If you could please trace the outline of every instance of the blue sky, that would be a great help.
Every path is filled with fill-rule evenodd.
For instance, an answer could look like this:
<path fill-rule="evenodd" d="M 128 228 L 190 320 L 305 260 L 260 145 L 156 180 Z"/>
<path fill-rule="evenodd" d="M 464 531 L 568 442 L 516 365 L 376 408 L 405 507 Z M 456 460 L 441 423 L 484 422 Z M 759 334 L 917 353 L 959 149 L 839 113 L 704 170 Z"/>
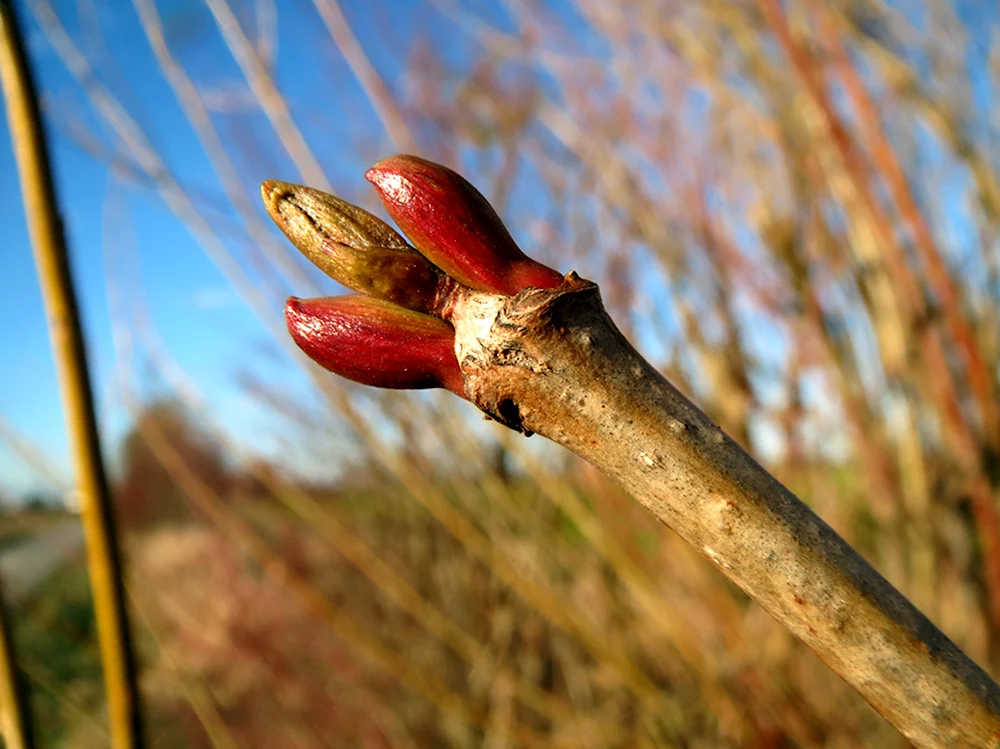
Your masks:
<path fill-rule="evenodd" d="M 106 456 L 113 470 L 119 442 L 131 422 L 124 405 L 109 311 L 109 277 L 120 297 L 142 302 L 165 348 L 209 400 L 212 420 L 250 451 L 287 457 L 288 426 L 246 392 L 239 382 L 245 373 L 308 401 L 314 394 L 301 370 L 278 351 L 271 333 L 208 258 L 203 248 L 152 187 L 138 185 L 110 169 L 107 154 L 123 147 L 54 50 L 26 1 L 17 2 L 45 107 L 56 179 L 85 330 Z M 395 151 L 361 87 L 333 44 L 310 0 L 280 0 L 272 75 L 293 110 L 294 119 L 338 193 L 377 211 L 377 200 L 362 175 L 369 165 Z M 68 448 L 56 379 L 4 111 L 0 123 L 0 175 L 0 223 L 6 243 L 0 258 L 0 349 L 6 366 L 0 367 L 0 415 L 29 443 L 44 453 L 61 476 L 69 478 Z M 228 207 L 214 170 L 161 71 L 130 0 L 56 0 L 52 4 L 71 38 L 87 57 L 99 80 L 138 122 L 152 145 L 190 193 Z M 263 179 L 302 180 L 260 109 L 249 98 L 245 80 L 203 0 L 156 0 L 171 49 L 207 99 L 235 101 L 238 110 L 212 114 L 223 139 L 242 139 L 243 158 L 235 158 L 245 194 L 256 204 Z M 404 87 L 411 52 L 423 44 L 456 69 L 469 70 L 475 43 L 430 3 L 341 0 L 340 4 L 372 64 L 390 88 Z M 45 477 L 38 475 L 0 439 L 0 499 L 49 488 Z M 260 280 L 258 257 L 236 213 L 230 209 L 222 221 L 210 210 L 205 212 L 234 256 L 255 280 Z M 511 34 L 516 29 L 500 2 L 464 2 L 461 9 Z M 573 42 L 600 54 L 583 21 L 558 4 L 561 19 L 575 32 Z M 257 39 L 255 1 L 229 0 L 249 37 Z M 150 367 L 139 364 L 134 380 L 145 397 L 158 392 Z M 511 197 L 509 208 L 517 212 L 533 190 L 522 186 Z M 342 290 L 310 267 L 311 277 L 330 294 Z M 106 155 L 97 157 L 79 144 L 81 130 Z M 283 326 L 281 298 L 269 308 L 270 323 Z M 475 168 L 465 172 L 476 183 Z"/>
<path fill-rule="evenodd" d="M 112 174 L 105 161 L 85 152 L 71 137 L 82 127 L 106 149 L 116 140 L 61 63 L 23 2 L 18 2 L 50 121 L 51 147 L 99 403 L 106 450 L 111 462 L 129 420 L 122 406 L 108 304 L 105 251 L 113 257 L 111 275 L 129 299 L 142 301 L 167 349 L 206 394 L 214 416 L 242 444 L 265 453 L 277 451 L 288 433 L 238 385 L 239 375 L 249 369 L 258 378 L 304 396 L 310 391 L 301 372 L 284 358 L 260 355 L 276 347 L 267 328 L 246 305 L 155 191 Z M 310 0 L 278 0 L 275 79 L 291 104 L 296 121 L 338 193 L 374 208 L 373 196 L 362 176 L 368 165 L 394 151 L 365 96 L 332 43 Z M 0 220 L 5 245 L 0 253 L 0 353 L 0 414 L 68 476 L 67 446 L 56 381 L 4 115 L 0 124 Z M 130 0 L 56 0 L 53 4 L 71 36 L 93 62 L 101 80 L 142 125 L 150 141 L 188 189 L 214 200 L 225 200 L 210 163 L 159 70 Z M 467 36 L 426 2 L 341 0 L 341 4 L 368 56 L 390 87 L 404 86 L 406 61 L 414 46 L 423 42 L 457 68 L 469 70 L 473 47 Z M 239 68 L 225 48 L 203 0 L 157 0 L 171 48 L 201 89 L 217 99 L 247 89 Z M 246 156 L 238 161 L 244 191 L 255 202 L 262 179 L 300 180 L 261 112 L 253 106 L 213 116 L 224 138 L 239 139 Z M 25 493 L 45 485 L 0 440 L 0 496 Z M 604 57 L 602 43 L 562 3 L 552 2 L 576 52 Z M 945 215 L 937 217 L 959 246 L 976 242 L 961 232 L 976 223 L 954 206 L 968 185 L 942 191 L 957 197 L 937 203 Z M 233 253 L 256 278 L 255 257 L 233 211 L 225 221 L 212 216 Z M 516 31 L 501 2 L 468 0 L 463 9 L 510 33 Z M 513 215 L 538 216 L 538 195 L 521 180 L 507 207 Z M 783 348 L 778 332 L 759 326 L 751 340 L 780 360 Z M 256 34 L 252 0 L 230 0 L 250 37 Z M 658 273 L 637 280 L 669 308 Z M 642 347 L 656 357 L 666 354 L 643 338 Z M 282 320 L 280 299 L 270 309 L 272 322 Z M 333 294 L 337 287 L 313 272 L 313 278 Z M 981 28 L 984 36 L 996 23 L 986 17 Z M 971 68 L 978 66 L 977 51 L 969 50 Z M 486 190 L 473 169 L 465 173 Z"/>
<path fill-rule="evenodd" d="M 126 292 L 142 296 L 169 350 L 206 393 L 218 416 L 236 437 L 266 451 L 270 424 L 236 386 L 236 377 L 250 360 L 267 376 L 288 378 L 294 388 L 303 384 L 292 368 L 268 363 L 257 354 L 269 335 L 154 191 L 128 185 L 67 137 L 68 126 L 50 128 L 51 147 L 102 419 L 106 450 L 111 458 L 127 423 L 117 384 L 105 275 L 105 243 L 127 266 L 138 267 L 141 285 Z M 59 396 L 4 112 L 0 131 L 0 219 L 5 245 L 0 257 L 0 349 L 4 353 L 0 376 L 0 413 L 27 440 L 48 454 L 57 468 L 68 476 L 67 446 Z M 359 87 L 326 38 L 326 31 L 306 3 L 281 3 L 276 78 L 296 108 L 296 115 L 332 181 L 360 190 L 368 160 L 353 147 L 361 137 L 386 153 L 391 150 Z M 209 164 L 157 66 L 129 1 L 90 4 L 98 12 L 108 56 L 75 14 L 88 3 L 54 4 L 70 34 L 89 52 L 97 52 L 101 77 L 147 129 L 151 140 L 188 185 L 220 193 Z M 181 57 L 197 78 L 223 86 L 242 82 L 238 68 L 218 41 L 215 27 L 201 0 L 159 2 L 160 13 Z M 66 118 L 70 113 L 110 144 L 109 130 L 86 104 L 80 90 L 50 48 L 24 3 L 18 5 L 27 29 L 30 51 L 51 117 Z M 392 24 L 395 34 L 376 33 L 381 15 L 362 12 L 364 2 L 343 4 L 356 32 L 385 77 L 392 81 L 406 55 L 404 31 L 418 22 L 402 3 Z M 7 447 L 0 445 L 0 495 L 20 494 L 45 485 Z M 264 178 L 298 179 L 293 166 L 263 159 L 267 163 L 241 165 L 248 194 L 256 201 L 257 186 Z M 256 133 L 269 137 L 259 115 L 247 115 Z M 349 110 L 349 117 L 331 117 L 334 106 Z M 323 60 L 310 58 L 311 50 L 330 50 Z M 335 83 L 335 101 L 312 92 L 329 93 Z M 280 320 L 280 304 L 273 313 Z"/>

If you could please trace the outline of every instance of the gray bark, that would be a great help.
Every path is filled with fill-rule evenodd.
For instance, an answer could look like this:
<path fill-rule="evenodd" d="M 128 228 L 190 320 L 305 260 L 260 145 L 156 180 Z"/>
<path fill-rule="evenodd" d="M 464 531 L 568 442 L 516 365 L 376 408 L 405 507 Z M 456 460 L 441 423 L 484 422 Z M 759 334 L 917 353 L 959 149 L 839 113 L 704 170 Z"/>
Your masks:
<path fill-rule="evenodd" d="M 526 289 L 514 297 L 468 292 L 455 296 L 443 312 L 456 328 L 456 350 L 470 399 L 491 417 L 520 432 L 540 434 L 562 445 L 614 478 L 654 515 L 689 542 L 822 659 L 914 744 L 926 747 L 1000 747 L 1000 688 L 829 526 L 763 468 L 636 352 L 605 313 L 597 287 L 571 273 L 557 290 Z"/>

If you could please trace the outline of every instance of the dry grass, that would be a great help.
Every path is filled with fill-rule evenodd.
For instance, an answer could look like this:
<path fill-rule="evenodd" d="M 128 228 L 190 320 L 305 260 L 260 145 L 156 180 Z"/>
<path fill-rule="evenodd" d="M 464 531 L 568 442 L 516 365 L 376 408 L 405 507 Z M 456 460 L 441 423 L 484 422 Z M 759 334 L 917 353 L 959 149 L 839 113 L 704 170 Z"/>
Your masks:
<path fill-rule="evenodd" d="M 155 124 L 128 100 L 106 60 L 87 54 L 46 1 L 32 4 L 41 27 L 111 136 L 95 139 L 160 195 L 288 352 L 279 314 L 282 295 L 328 288 L 264 228 L 260 212 L 245 200 L 256 164 L 274 164 L 274 178 L 326 182 L 320 163 L 374 161 L 399 141 L 462 169 L 506 212 L 516 236 L 548 263 L 600 282 L 607 306 L 642 351 L 862 552 L 976 660 L 996 675 L 1000 616 L 1000 431 L 997 409 L 1000 190 L 987 86 L 996 85 L 996 58 L 974 21 L 933 0 L 894 10 L 881 3 L 702 3 L 576 1 L 572 16 L 526 0 L 502 3 L 509 22 L 442 0 L 420 11 L 471 50 L 459 64 L 434 34 L 394 26 L 388 2 L 364 11 L 385 17 L 377 52 L 344 19 L 359 19 L 361 6 L 316 1 L 314 60 L 342 51 L 361 80 L 321 75 L 306 100 L 283 95 L 279 48 L 255 26 L 272 4 L 213 0 L 195 13 L 198 48 L 170 29 L 164 3 L 134 0 L 156 59 L 219 180 L 220 190 L 193 181 L 146 132 Z M 148 647 L 145 686 L 150 712 L 171 723 L 182 745 L 214 745 L 295 746 L 799 746 L 902 746 L 902 740 L 822 665 L 696 556 L 593 471 L 549 447 L 502 432 L 450 399 L 362 391 L 311 370 L 282 369 L 294 389 L 275 379 L 270 360 L 248 356 L 242 366 L 247 392 L 284 427 L 289 466 L 261 464 L 219 429 L 201 387 L 161 341 L 126 261 L 127 245 L 108 266 L 125 397 L 153 462 L 166 466 L 165 524 L 137 526 L 128 534 L 134 592 L 158 645 Z M 199 416 L 193 423 L 249 481 L 214 485 L 176 437 L 159 437 L 136 394 L 152 381 Z M 331 144 L 320 135 L 365 95 L 388 133 Z M 308 483 L 295 477 L 307 450 L 343 467 Z M 405 76 L 383 80 L 372 62 L 405 49 Z M 279 26 L 295 12 L 276 5 Z M 371 133 L 371 115 L 355 129 Z"/>

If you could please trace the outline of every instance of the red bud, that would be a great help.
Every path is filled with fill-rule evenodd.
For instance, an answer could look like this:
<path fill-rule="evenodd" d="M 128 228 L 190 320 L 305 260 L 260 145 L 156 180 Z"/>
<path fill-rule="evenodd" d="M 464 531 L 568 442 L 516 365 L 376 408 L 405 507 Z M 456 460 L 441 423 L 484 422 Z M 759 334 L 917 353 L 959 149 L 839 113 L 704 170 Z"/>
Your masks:
<path fill-rule="evenodd" d="M 391 217 L 422 254 L 447 274 L 464 284 L 475 289 L 513 295 L 527 286 L 554 288 L 563 281 L 559 273 L 529 258 L 520 250 L 496 213 L 482 194 L 466 180 L 451 169 L 411 155 L 397 155 L 379 162 L 366 173 L 366 178 L 374 185 Z"/>
<path fill-rule="evenodd" d="M 356 382 L 370 386 L 398 389 L 446 388 L 465 398 L 461 374 L 454 350 L 455 332 L 449 324 L 433 316 L 404 309 L 393 304 L 362 295 L 307 299 L 290 298 L 286 303 L 285 312 L 288 329 L 298 346 L 313 360 L 326 369 Z"/>

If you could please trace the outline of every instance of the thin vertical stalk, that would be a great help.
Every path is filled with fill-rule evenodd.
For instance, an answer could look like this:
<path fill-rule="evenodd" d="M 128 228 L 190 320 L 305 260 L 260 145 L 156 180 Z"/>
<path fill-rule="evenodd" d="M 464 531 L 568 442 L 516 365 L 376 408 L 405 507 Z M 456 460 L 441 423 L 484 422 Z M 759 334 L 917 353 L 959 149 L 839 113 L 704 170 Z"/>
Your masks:
<path fill-rule="evenodd" d="M 111 739 L 114 749 L 130 749 L 142 745 L 135 663 L 124 602 L 121 556 L 117 544 L 109 488 L 101 456 L 97 424 L 77 303 L 71 277 L 64 234 L 58 211 L 38 99 L 11 1 L 0 0 L 0 69 L 12 141 L 19 172 L 26 215 L 48 319 L 50 339 L 56 361 L 81 506 L 82 520 L 87 544 L 88 562 L 107 696 Z"/>
<path fill-rule="evenodd" d="M 846 173 L 862 198 L 892 278 L 894 288 L 899 291 L 909 328 L 919 337 L 933 395 L 940 405 L 942 417 L 952 433 L 953 445 L 964 471 L 975 475 L 979 470 L 981 447 L 975 433 L 962 415 L 958 386 L 947 360 L 947 354 L 935 327 L 917 322 L 928 315 L 927 301 L 922 294 L 919 281 L 907 264 L 903 249 L 896 239 L 888 216 L 869 183 L 864 160 L 826 93 L 822 82 L 805 49 L 794 39 L 781 5 L 777 0 L 759 0 L 759 6 L 779 45 L 791 63 L 807 93 L 825 120 L 830 139 L 839 154 Z M 994 626 L 1000 625 L 1000 518 L 990 499 L 989 488 L 981 476 L 973 476 L 970 489 L 973 510 L 982 549 L 986 597 Z M 979 356 L 970 336 L 967 364 L 973 369 Z M 960 343 L 965 340 L 961 320 L 954 316 L 954 336 Z M 984 405 L 983 414 L 988 418 L 993 409 Z M 945 294 L 942 298 L 946 303 L 950 297 Z"/>
<path fill-rule="evenodd" d="M 32 734 L 30 716 L 27 704 L 27 696 L 23 681 L 19 676 L 14 654 L 13 637 L 2 593 L 2 584 L 0 584 L 0 734 L 7 749 L 30 749 L 35 745 Z"/>
<path fill-rule="evenodd" d="M 371 63 L 363 47 L 358 40 L 337 0 L 313 0 L 315 6 L 336 45 L 364 91 L 390 139 L 397 150 L 416 153 L 418 145 L 413 134 L 396 104 L 390 91 L 376 69 Z"/>
<path fill-rule="evenodd" d="M 286 150 L 291 157 L 306 183 L 322 187 L 330 185 L 324 172 L 294 120 L 287 102 L 243 30 L 227 0 L 204 0 L 211 12 L 226 43 L 242 71 L 250 87 Z"/>
<path fill-rule="evenodd" d="M 145 625 L 146 631 L 152 638 L 158 648 L 160 656 L 176 679 L 214 749 L 239 749 L 224 718 L 217 707 L 208 688 L 198 680 L 185 673 L 180 665 L 164 645 L 158 626 L 154 621 L 149 609 L 144 609 L 134 588 L 129 588 L 128 593 L 132 602 L 132 607 L 139 621 Z"/>

